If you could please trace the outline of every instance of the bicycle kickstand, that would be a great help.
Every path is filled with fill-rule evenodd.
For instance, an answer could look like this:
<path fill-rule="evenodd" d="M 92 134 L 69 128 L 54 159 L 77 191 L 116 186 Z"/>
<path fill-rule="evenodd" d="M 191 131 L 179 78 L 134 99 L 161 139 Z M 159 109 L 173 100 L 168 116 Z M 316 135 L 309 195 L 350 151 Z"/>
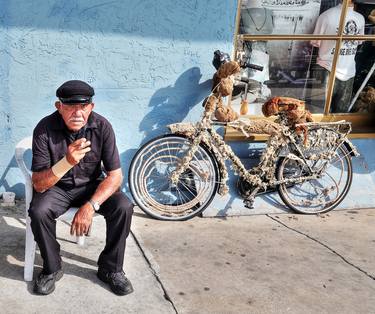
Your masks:
<path fill-rule="evenodd" d="M 247 208 L 252 209 L 254 208 L 254 202 L 256 193 L 258 192 L 260 188 L 258 187 L 254 189 L 250 194 L 246 196 L 243 202 L 244 202 L 244 206 Z"/>

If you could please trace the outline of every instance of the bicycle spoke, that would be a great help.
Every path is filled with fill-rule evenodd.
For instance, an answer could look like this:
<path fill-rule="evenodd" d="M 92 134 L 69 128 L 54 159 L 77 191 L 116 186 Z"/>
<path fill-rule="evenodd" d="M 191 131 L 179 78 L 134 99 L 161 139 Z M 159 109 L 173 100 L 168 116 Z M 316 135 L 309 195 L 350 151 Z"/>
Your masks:
<path fill-rule="evenodd" d="M 143 154 L 139 153 L 137 166 L 134 164 L 130 172 L 132 177 L 131 184 L 132 193 L 140 196 L 136 198 L 137 203 L 143 210 L 152 215 L 164 219 L 166 216 L 173 220 L 186 215 L 192 215 L 202 210 L 211 201 L 216 190 L 215 188 L 218 183 L 216 166 L 207 152 L 199 146 L 188 165 L 187 169 L 180 175 L 176 185 L 171 185 L 169 179 L 172 172 L 177 168 L 179 163 L 188 153 L 192 146 L 191 142 L 181 137 L 175 136 L 170 136 L 147 143 L 141 150 L 145 153 Z"/>
<path fill-rule="evenodd" d="M 180 199 L 182 199 L 182 202 L 179 204 L 182 204 L 187 203 L 185 202 L 189 200 L 183 192 L 183 191 L 177 188 L 177 193 L 178 191 L 179 195 L 181 195 Z"/>
<path fill-rule="evenodd" d="M 317 177 L 314 179 L 309 179 L 300 183 L 296 183 L 291 186 L 285 184 L 281 184 L 280 193 L 285 201 L 291 205 L 293 209 L 305 213 L 316 213 L 328 210 L 340 202 L 350 186 L 351 178 L 350 158 L 343 147 L 335 150 L 335 155 L 329 160 L 320 159 L 311 161 L 307 160 L 313 172 Z M 304 165 L 296 166 L 300 163 L 296 160 L 286 159 L 282 167 L 283 171 L 282 178 L 290 178 L 294 177 L 298 178 L 300 175 L 304 175 Z M 317 152 L 312 151 L 305 152 L 306 156 L 316 156 Z M 331 148 L 319 150 L 318 156 Z"/>
<path fill-rule="evenodd" d="M 190 194 L 194 197 L 196 197 L 196 196 L 187 185 L 181 182 L 178 182 L 183 185 Z"/>

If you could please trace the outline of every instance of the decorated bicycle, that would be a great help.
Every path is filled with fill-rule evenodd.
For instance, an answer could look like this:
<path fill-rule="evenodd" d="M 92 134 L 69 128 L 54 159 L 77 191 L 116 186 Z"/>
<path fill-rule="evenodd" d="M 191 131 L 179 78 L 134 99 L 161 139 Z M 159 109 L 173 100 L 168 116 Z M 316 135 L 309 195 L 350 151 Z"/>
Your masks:
<path fill-rule="evenodd" d="M 265 117 L 276 116 L 276 120 L 267 119 L 259 120 L 239 119 L 237 113 L 228 105 L 224 104 L 223 97 L 231 95 L 233 90 L 233 83 L 241 80 L 238 76 L 241 66 L 260 68 L 254 65 L 232 61 L 221 57 L 214 76 L 212 92 L 204 102 L 204 113 L 197 123 L 177 123 L 169 125 L 170 133 L 153 139 L 142 146 L 137 152 L 131 163 L 129 173 L 129 186 L 135 202 L 146 213 L 155 218 L 165 220 L 186 220 L 198 215 L 211 203 L 216 193 L 224 196 L 228 191 L 228 171 L 225 160 L 231 161 L 233 170 L 239 177 L 238 188 L 246 207 L 252 208 L 255 196 L 267 191 L 277 189 L 282 201 L 292 210 L 300 213 L 315 214 L 330 211 L 342 202 L 349 190 L 352 180 L 352 168 L 351 157 L 359 154 L 347 137 L 351 130 L 351 123 L 343 121 L 328 123 L 314 122 L 303 101 L 286 97 L 274 97 L 263 104 L 262 110 Z M 216 125 L 232 127 L 247 136 L 251 134 L 267 134 L 269 137 L 258 165 L 248 170 L 215 129 Z"/>

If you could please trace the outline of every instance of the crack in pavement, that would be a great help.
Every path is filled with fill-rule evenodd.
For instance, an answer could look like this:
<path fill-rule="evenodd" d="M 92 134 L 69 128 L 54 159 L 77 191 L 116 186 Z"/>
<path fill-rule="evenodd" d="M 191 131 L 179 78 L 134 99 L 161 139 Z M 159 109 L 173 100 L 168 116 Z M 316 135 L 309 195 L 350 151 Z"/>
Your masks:
<path fill-rule="evenodd" d="M 361 272 L 371 279 L 375 281 L 375 277 L 359 267 L 355 265 L 349 261 L 343 256 L 327 245 L 320 241 L 314 238 L 309 235 L 291 227 L 276 218 L 273 217 L 268 214 L 266 214 L 267 217 L 273 220 L 282 225 L 288 229 L 300 234 L 306 237 L 311 240 L 312 240 L 321 245 L 339 257 L 346 263 L 352 267 L 353 267 Z"/>
<path fill-rule="evenodd" d="M 161 280 L 157 273 L 153 267 L 151 262 L 147 256 L 140 243 L 137 238 L 133 232 L 134 231 L 130 231 L 137 246 L 141 252 L 149 267 L 151 272 L 157 281 L 160 285 L 164 293 L 163 297 L 169 302 L 170 302 L 176 314 L 178 314 L 178 312 L 164 285 Z"/>

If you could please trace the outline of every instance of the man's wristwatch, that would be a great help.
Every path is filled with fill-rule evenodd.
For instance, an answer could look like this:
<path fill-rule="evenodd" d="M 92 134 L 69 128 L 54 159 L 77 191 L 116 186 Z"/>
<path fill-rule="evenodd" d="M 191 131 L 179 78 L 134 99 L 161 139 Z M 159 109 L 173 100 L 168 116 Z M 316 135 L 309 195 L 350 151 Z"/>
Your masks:
<path fill-rule="evenodd" d="M 90 200 L 87 201 L 92 205 L 92 206 L 95 212 L 96 212 L 100 209 L 100 205 L 99 203 L 94 201 L 90 199 Z"/>

